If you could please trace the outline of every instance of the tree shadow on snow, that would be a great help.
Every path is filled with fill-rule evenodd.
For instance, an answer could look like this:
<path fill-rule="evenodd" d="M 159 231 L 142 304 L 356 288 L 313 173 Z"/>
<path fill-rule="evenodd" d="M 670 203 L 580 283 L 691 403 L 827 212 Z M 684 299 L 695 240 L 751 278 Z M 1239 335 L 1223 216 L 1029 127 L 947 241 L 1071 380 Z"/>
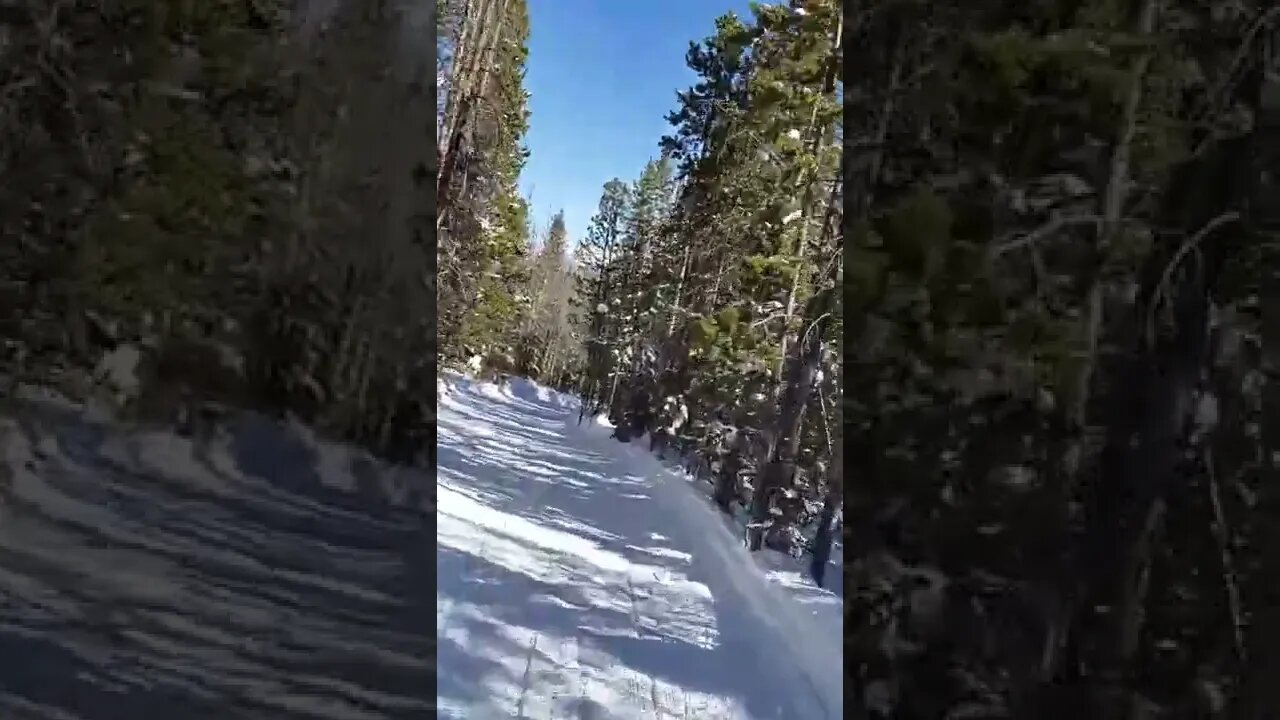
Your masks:
<path fill-rule="evenodd" d="M 232 427 L 228 441 L 214 450 L 220 464 L 187 441 L 161 433 L 122 433 L 70 416 L 34 412 L 23 416 L 29 445 L 47 447 L 0 492 L 0 712 L 6 716 L 110 720 L 142 717 L 336 719 L 353 717 L 414 718 L 430 714 L 430 588 L 435 579 L 424 510 L 389 500 L 376 468 L 350 465 L 350 491 L 327 486 L 320 480 L 314 443 L 282 425 L 251 418 Z"/>

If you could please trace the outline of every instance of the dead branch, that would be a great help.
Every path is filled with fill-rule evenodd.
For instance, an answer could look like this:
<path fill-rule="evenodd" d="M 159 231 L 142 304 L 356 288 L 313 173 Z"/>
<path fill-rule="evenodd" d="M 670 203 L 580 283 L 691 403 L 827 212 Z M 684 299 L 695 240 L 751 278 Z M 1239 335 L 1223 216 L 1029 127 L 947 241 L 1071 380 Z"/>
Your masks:
<path fill-rule="evenodd" d="M 1280 14 L 1280 4 L 1269 9 L 1257 17 L 1244 36 L 1227 70 L 1214 88 L 1206 96 L 1207 107 L 1192 122 L 1204 122 L 1213 115 L 1220 111 L 1222 104 L 1222 97 L 1229 89 L 1234 78 L 1238 76 L 1253 46 L 1256 37 L 1263 28 L 1270 25 Z M 1193 155 L 1197 154 L 1212 141 L 1212 133 L 1194 150 Z"/>
<path fill-rule="evenodd" d="M 1213 534 L 1217 543 L 1222 567 L 1223 583 L 1232 624 L 1233 640 L 1238 658 L 1242 665 L 1246 662 L 1246 646 L 1244 638 L 1245 621 L 1242 601 L 1230 547 L 1228 527 L 1222 503 L 1220 488 L 1215 470 L 1212 450 L 1206 446 L 1204 458 L 1208 490 L 1214 517 Z"/>
<path fill-rule="evenodd" d="M 1154 289 L 1152 299 L 1147 312 L 1146 327 L 1148 342 L 1155 338 L 1155 321 L 1158 308 L 1162 299 L 1167 299 L 1169 295 L 1167 288 L 1173 274 L 1188 254 L 1197 248 L 1204 239 L 1223 226 L 1240 219 L 1239 213 L 1233 210 L 1221 214 L 1211 220 L 1184 241 L 1162 271 L 1160 279 Z"/>
<path fill-rule="evenodd" d="M 1010 239 L 1010 235 L 998 241 L 989 251 L 990 257 L 994 259 L 1015 250 L 1025 247 L 1034 245 L 1060 231 L 1068 228 L 1085 225 L 1090 225 L 1100 229 L 1103 221 L 1103 217 L 1096 215 L 1085 215 L 1083 216 L 1056 216 L 1040 227 L 1024 235 Z"/>

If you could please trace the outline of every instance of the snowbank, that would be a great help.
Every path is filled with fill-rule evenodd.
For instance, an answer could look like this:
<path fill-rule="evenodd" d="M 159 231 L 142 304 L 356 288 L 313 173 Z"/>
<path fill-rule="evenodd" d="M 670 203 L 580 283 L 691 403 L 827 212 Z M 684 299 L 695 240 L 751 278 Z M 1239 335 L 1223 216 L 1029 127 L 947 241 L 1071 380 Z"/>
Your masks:
<path fill-rule="evenodd" d="M 296 421 L 279 422 L 246 412 L 229 419 L 204 440 L 194 440 L 163 429 L 116 426 L 94 408 L 71 402 L 49 391 L 26 389 L 14 410 L 25 426 L 20 431 L 14 419 L 0 414 L 0 464 L 12 473 L 25 466 L 32 448 L 44 460 L 56 460 L 69 466 L 91 467 L 100 462 L 108 462 L 122 471 L 162 476 L 215 493 L 261 482 L 248 476 L 278 477 L 291 483 L 315 482 L 316 486 L 346 493 L 359 493 L 396 507 L 428 510 L 429 488 L 435 483 L 428 470 L 390 466 L 378 460 L 363 448 L 319 439 L 312 429 Z"/>
<path fill-rule="evenodd" d="M 579 405 L 578 399 L 539 384 L 527 378 L 521 377 L 513 377 L 509 383 L 510 393 L 516 398 L 529 402 L 562 409 L 576 409 Z"/>
<path fill-rule="evenodd" d="M 653 498 L 682 526 L 698 533 L 701 547 L 718 561 L 709 565 L 719 569 L 719 580 L 740 590 L 741 596 L 751 600 L 753 620 L 771 636 L 771 645 L 788 648 L 790 657 L 798 661 L 794 666 L 780 665 L 778 672 L 795 672 L 797 686 L 810 688 L 821 705 L 823 714 L 814 717 L 842 717 L 843 695 L 843 595 L 816 588 L 794 559 L 771 550 L 752 553 L 746 548 L 741 535 L 732 532 L 722 512 L 710 502 L 706 495 L 692 484 L 688 476 L 667 466 L 646 450 L 633 444 L 629 447 L 614 442 L 630 458 L 632 473 L 656 479 Z M 827 580 L 828 585 L 843 588 L 837 577 Z"/>
<path fill-rule="evenodd" d="M 797 558 L 767 548 L 750 555 L 770 582 L 786 588 L 795 595 L 797 601 L 809 607 L 810 612 L 826 615 L 828 623 L 843 625 L 843 571 L 842 546 L 837 536 L 828 561 L 822 588 L 816 587 L 810 577 L 808 555 Z M 644 472 L 663 472 L 674 476 L 709 507 L 715 508 L 711 484 L 699 481 L 678 467 L 675 460 L 662 461 L 649 451 L 651 437 L 646 433 L 625 443 L 637 459 L 643 459 L 647 468 Z M 618 447 L 625 445 L 612 438 L 614 424 L 604 415 L 597 415 L 582 423 L 580 431 L 597 440 L 608 440 Z M 735 506 L 735 515 L 731 518 L 716 508 L 717 522 L 725 526 L 730 536 L 740 539 L 744 537 L 749 518 L 743 508 Z"/>
<path fill-rule="evenodd" d="M 0 706 L 30 717 L 262 717 L 353 718 L 430 717 L 434 670 L 422 661 L 435 649 L 428 637 L 433 569 L 426 537 L 430 474 L 359 467 L 357 450 L 317 440 L 297 427 L 246 414 L 204 443 L 161 430 L 139 431 L 86 419 L 83 408 L 63 401 L 5 401 L 0 409 L 0 586 L 5 618 L 0 640 L 5 666 Z M 344 473 L 359 489 L 351 493 L 328 487 Z M 417 482 L 416 501 L 397 491 L 397 483 Z M 281 662 L 281 652 L 299 659 L 307 662 Z"/>

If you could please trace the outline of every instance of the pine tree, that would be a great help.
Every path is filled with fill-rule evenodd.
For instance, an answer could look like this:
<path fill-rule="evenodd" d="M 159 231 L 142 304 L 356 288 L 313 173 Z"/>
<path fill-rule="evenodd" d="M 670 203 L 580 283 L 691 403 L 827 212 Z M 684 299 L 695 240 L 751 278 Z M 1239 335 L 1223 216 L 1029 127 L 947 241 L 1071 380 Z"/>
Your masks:
<path fill-rule="evenodd" d="M 523 87 L 529 25 L 525 0 L 500 2 L 474 3 L 470 15 L 452 7 L 454 41 L 445 44 L 455 62 L 450 67 L 450 84 L 443 90 L 450 98 L 439 119 L 443 152 L 452 156 L 447 184 L 447 207 L 442 211 L 437 261 L 440 286 L 437 303 L 442 359 L 451 363 L 474 354 L 511 353 L 514 335 L 508 330 L 530 311 L 522 298 L 529 268 L 530 217 L 527 201 L 519 194 L 518 180 L 528 154 L 522 143 L 529 117 L 527 94 Z M 493 60 L 482 67 L 472 65 L 482 57 Z"/>
<path fill-rule="evenodd" d="M 598 207 L 584 238 L 575 249 L 575 300 L 579 313 L 579 323 L 584 326 L 586 364 L 580 384 L 586 406 L 610 407 L 616 387 L 614 380 L 617 372 L 612 316 L 620 311 L 620 281 L 614 261 L 621 256 L 625 220 L 630 206 L 630 188 L 616 177 L 605 184 Z"/>

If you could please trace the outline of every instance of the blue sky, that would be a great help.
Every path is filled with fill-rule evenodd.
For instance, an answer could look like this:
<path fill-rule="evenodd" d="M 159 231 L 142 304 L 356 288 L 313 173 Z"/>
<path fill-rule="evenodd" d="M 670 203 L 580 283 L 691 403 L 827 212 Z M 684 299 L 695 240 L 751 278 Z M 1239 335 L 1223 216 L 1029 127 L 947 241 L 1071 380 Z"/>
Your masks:
<path fill-rule="evenodd" d="M 539 231 L 558 209 L 564 208 L 571 243 L 582 237 L 597 206 L 603 183 L 613 177 L 633 182 L 648 159 L 658 155 L 658 140 L 670 130 L 664 115 L 675 107 L 676 92 L 689 86 L 695 78 L 683 63 L 688 44 L 714 33 L 714 18 L 731 10 L 749 19 L 749 0 L 528 0 L 531 24 L 526 89 L 530 92 L 531 121 L 525 140 L 531 154 L 521 178 L 521 190 L 527 196 L 532 191 L 533 218 Z"/>

